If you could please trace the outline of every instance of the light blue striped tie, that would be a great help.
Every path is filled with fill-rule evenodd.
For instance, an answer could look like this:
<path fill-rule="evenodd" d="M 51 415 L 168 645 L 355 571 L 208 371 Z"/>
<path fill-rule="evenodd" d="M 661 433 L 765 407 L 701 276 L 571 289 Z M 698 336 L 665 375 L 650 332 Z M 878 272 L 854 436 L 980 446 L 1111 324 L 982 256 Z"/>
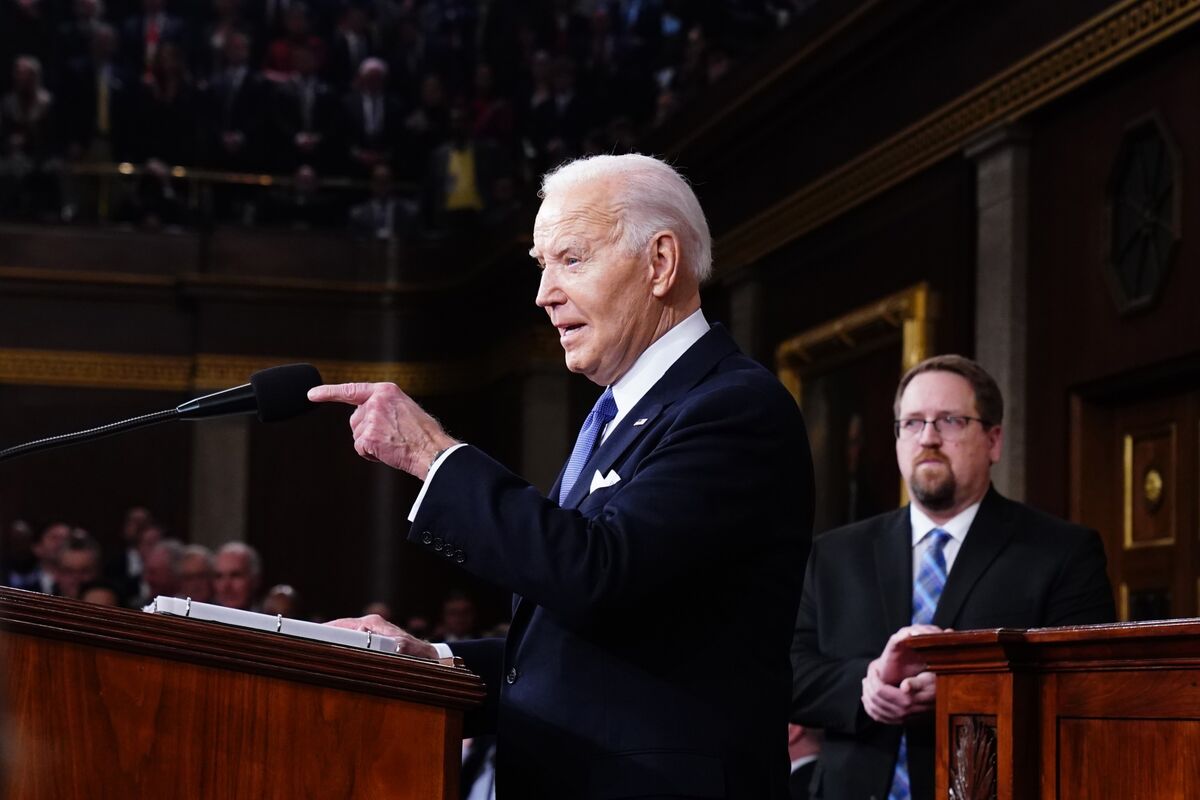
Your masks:
<path fill-rule="evenodd" d="M 560 488 L 559 504 L 563 504 L 595 448 L 596 443 L 605 426 L 615 417 L 617 410 L 611 387 L 607 387 L 599 398 L 583 424 L 564 472 Z"/>
<path fill-rule="evenodd" d="M 913 587 L 911 624 L 931 624 L 939 599 L 946 582 L 947 572 L 943 549 L 951 537 L 947 532 L 939 528 L 934 528 L 924 537 L 931 540 L 922 557 Z M 909 800 L 911 793 L 909 778 L 906 737 L 902 734 L 891 788 L 888 796 L 890 800 Z"/>

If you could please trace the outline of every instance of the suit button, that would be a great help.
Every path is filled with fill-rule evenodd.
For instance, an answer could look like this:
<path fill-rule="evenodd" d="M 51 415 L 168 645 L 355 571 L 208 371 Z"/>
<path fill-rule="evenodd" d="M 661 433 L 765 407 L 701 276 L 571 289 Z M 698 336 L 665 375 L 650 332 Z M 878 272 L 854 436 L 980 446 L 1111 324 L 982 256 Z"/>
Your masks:
<path fill-rule="evenodd" d="M 441 551 L 444 545 L 443 541 L 440 536 L 433 539 L 433 549 L 436 551 Z"/>
<path fill-rule="evenodd" d="M 454 555 L 454 559 L 456 563 L 461 564 L 465 562 L 465 554 L 463 550 L 457 549 Z"/>
<path fill-rule="evenodd" d="M 429 545 L 432 541 L 432 534 L 428 531 L 423 532 L 421 540 L 423 544 Z"/>
<path fill-rule="evenodd" d="M 506 677 L 507 684 L 514 684 L 518 677 L 518 673 L 517 668 L 513 667 L 508 670 Z"/>

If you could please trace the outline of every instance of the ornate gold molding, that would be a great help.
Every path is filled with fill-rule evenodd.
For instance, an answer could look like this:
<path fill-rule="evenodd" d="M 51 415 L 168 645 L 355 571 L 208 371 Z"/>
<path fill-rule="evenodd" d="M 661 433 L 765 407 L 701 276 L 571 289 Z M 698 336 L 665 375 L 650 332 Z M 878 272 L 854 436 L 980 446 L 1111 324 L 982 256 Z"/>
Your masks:
<path fill-rule="evenodd" d="M 802 397 L 803 378 L 806 373 L 827 367 L 833 359 L 843 359 L 873 348 L 880 339 L 900 333 L 901 359 L 898 376 L 930 355 L 931 346 L 931 321 L 934 309 L 928 283 L 922 282 L 911 287 L 851 311 L 781 342 L 776 349 L 776 367 L 780 379 L 800 404 Z"/>
<path fill-rule="evenodd" d="M 963 148 L 970 139 L 999 124 L 1013 122 L 1157 44 L 1200 20 L 1200 0 L 1125 0 L 965 94 L 817 180 L 722 236 L 718 243 L 721 271 L 744 267 Z"/>
<path fill-rule="evenodd" d="M 286 357 L 204 354 L 179 357 L 36 349 L 0 348 L 0 384 L 179 392 L 211 391 L 245 383 L 252 372 L 277 364 L 307 361 L 314 364 L 329 383 L 391 381 L 418 398 L 467 391 L 497 378 L 554 361 L 561 365 L 561 350 L 553 354 L 549 346 L 559 347 L 553 336 L 532 329 L 509 338 L 480 358 L 455 361 L 404 362 L 349 361 Z"/>

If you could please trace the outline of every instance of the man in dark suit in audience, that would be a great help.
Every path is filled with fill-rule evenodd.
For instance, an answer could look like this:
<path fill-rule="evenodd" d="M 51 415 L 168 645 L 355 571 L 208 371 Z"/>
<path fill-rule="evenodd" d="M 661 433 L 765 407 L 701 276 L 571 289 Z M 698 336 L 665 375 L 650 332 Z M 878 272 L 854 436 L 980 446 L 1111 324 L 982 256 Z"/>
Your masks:
<path fill-rule="evenodd" d="M 1003 400 L 994 380 L 973 360 L 951 355 L 931 358 L 912 368 L 901 380 L 894 403 L 897 461 L 912 502 L 909 506 L 818 536 L 810 557 L 793 645 L 794 699 L 792 721 L 825 729 L 813 797 L 843 800 L 933 797 L 933 721 L 936 680 L 906 643 L 908 636 L 946 629 L 1055 626 L 1110 622 L 1115 615 L 1102 542 L 1095 531 L 1067 523 L 1005 498 L 990 486 L 990 467 L 1001 457 Z"/>
<path fill-rule="evenodd" d="M 430 645 L 375 617 L 338 623 L 398 636 L 405 651 L 427 657 L 459 655 L 487 682 L 488 698 L 469 734 L 496 732 L 496 784 L 500 800 L 674 797 L 781 800 L 789 796 L 785 736 L 790 674 L 787 654 L 814 509 L 811 462 L 804 426 L 794 400 L 767 369 L 740 353 L 724 328 L 709 325 L 700 308 L 699 286 L 711 269 L 711 243 L 703 213 L 690 187 L 671 167 L 646 155 L 600 156 L 568 164 L 545 178 L 531 253 L 542 272 L 536 300 L 558 331 L 568 367 L 606 389 L 585 422 L 567 465 L 547 496 L 470 444 L 458 442 L 392 383 L 315 387 L 311 399 L 356 404 L 351 423 L 357 452 L 424 479 L 408 540 L 516 594 L 508 637 Z"/>

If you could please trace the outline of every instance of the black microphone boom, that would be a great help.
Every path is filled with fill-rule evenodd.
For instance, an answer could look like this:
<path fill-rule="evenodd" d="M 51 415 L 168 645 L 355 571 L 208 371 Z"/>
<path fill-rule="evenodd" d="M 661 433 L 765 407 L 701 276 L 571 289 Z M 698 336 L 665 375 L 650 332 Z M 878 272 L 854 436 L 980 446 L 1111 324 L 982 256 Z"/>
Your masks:
<path fill-rule="evenodd" d="M 323 382 L 318 370 L 310 364 L 292 364 L 273 367 L 254 373 L 247 384 L 200 397 L 169 409 L 74 433 L 40 439 L 0 451 L 0 461 L 44 450 L 95 440 L 128 431 L 178 419 L 191 420 L 256 412 L 261 422 L 272 422 L 285 420 L 312 409 L 316 405 L 307 400 L 307 391 Z"/>

